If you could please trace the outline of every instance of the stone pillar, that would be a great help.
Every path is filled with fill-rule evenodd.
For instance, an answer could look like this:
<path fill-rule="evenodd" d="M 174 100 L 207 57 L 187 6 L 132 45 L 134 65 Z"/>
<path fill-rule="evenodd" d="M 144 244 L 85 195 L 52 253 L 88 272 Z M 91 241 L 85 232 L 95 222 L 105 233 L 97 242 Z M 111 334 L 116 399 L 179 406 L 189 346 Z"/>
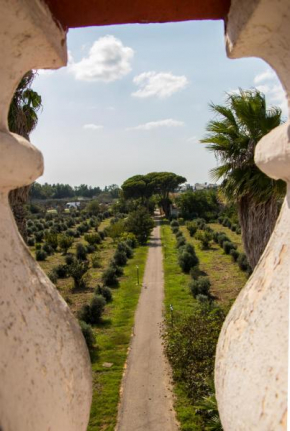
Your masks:
<path fill-rule="evenodd" d="M 256 148 L 255 160 L 259 168 L 269 176 L 275 179 L 282 179 L 287 182 L 288 190 L 279 219 L 268 245 L 253 274 L 235 302 L 223 326 L 217 349 L 215 377 L 218 405 L 221 419 L 225 431 L 278 431 L 287 429 L 287 379 L 289 271 L 290 265 L 290 121 L 272 131 L 260 141 Z M 289 107 L 290 75 L 290 0 L 233 0 L 226 27 L 226 37 L 228 56 L 234 58 L 255 56 L 263 59 L 270 64 L 277 73 L 287 94 Z"/>
<path fill-rule="evenodd" d="M 66 64 L 66 45 L 65 34 L 53 20 L 46 6 L 40 0 L 0 0 L 0 38 L 1 42 L 0 81 L 1 88 L 0 99 L 0 294 L 0 429 L 4 431 L 86 431 L 88 422 L 91 400 L 91 370 L 88 352 L 79 327 L 66 304 L 30 254 L 18 232 L 8 202 L 8 193 L 12 189 L 30 184 L 43 173 L 43 161 L 41 153 L 25 139 L 8 131 L 7 118 L 10 101 L 19 81 L 28 70 L 40 68 L 57 68 Z"/>

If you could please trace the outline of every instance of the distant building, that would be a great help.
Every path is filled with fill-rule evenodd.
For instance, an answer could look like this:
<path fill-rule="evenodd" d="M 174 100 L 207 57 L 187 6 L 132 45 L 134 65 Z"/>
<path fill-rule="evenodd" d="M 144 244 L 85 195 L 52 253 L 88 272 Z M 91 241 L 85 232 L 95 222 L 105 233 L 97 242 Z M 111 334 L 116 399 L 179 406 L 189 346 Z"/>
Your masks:
<path fill-rule="evenodd" d="M 199 190 L 212 189 L 217 188 L 217 184 L 209 184 L 206 182 L 204 183 L 196 183 L 194 186 L 194 190 L 198 191 Z"/>
<path fill-rule="evenodd" d="M 66 209 L 78 209 L 80 206 L 80 202 L 68 202 L 66 205 Z"/>

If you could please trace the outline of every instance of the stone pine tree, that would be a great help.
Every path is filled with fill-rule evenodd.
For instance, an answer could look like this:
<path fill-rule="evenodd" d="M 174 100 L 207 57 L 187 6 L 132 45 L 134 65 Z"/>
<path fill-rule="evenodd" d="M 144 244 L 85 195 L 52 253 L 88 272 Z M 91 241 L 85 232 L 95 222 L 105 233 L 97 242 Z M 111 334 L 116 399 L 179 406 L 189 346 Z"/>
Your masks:
<path fill-rule="evenodd" d="M 23 136 L 25 139 L 29 140 L 30 134 L 37 124 L 38 119 L 37 112 L 41 108 L 42 104 L 41 96 L 36 92 L 32 90 L 31 85 L 36 73 L 32 71 L 31 71 L 24 75 L 17 88 L 12 99 L 9 112 L 8 119 L 9 130 L 13 133 Z M 25 205 L 27 202 L 30 186 L 26 186 L 10 191 L 9 198 L 11 208 L 20 233 L 25 241 L 27 240 L 26 223 L 26 218 Z"/>

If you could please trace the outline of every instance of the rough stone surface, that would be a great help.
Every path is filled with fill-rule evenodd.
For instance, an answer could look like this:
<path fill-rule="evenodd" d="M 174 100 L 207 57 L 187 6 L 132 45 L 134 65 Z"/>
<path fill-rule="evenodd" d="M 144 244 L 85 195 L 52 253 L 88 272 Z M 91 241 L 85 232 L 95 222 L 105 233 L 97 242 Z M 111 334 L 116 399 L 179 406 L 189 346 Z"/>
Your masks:
<path fill-rule="evenodd" d="M 66 304 L 30 254 L 18 232 L 8 202 L 8 192 L 16 187 L 27 185 L 36 179 L 43 172 L 43 162 L 41 153 L 22 137 L 9 133 L 7 127 L 7 115 L 13 92 L 24 73 L 33 68 L 58 68 L 66 63 L 65 34 L 56 26 L 47 9 L 38 0 L 0 0 L 0 27 L 1 49 L 0 74 L 1 91 L 0 106 L 0 347 L 0 426 L 2 431 L 85 431 L 88 423 L 91 399 L 91 373 L 89 355 L 79 327 Z"/>
<path fill-rule="evenodd" d="M 289 303 L 290 219 L 290 191 L 287 195 L 274 231 L 267 247 L 250 279 L 233 306 L 223 326 L 217 348 L 215 376 L 218 405 L 224 431 L 274 430 L 278 431 L 287 430 L 287 386 Z M 233 0 L 229 16 L 226 35 L 228 54 L 231 58 L 255 56 L 261 57 L 275 69 L 289 96 L 289 83 L 290 4 L 288 0 L 273 1 L 269 0 Z M 287 181 L 289 191 L 290 171 L 290 153 L 289 122 L 272 131 L 259 142 L 256 149 L 255 160 L 260 169 L 273 178 Z"/>

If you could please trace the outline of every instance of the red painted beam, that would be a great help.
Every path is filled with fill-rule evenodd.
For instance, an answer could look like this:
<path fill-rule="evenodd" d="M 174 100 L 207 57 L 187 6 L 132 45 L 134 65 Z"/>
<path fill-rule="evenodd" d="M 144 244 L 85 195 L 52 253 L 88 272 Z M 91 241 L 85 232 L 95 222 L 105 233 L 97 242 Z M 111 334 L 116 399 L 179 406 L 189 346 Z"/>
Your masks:
<path fill-rule="evenodd" d="M 214 20 L 226 18 L 230 5 L 230 0 L 45 0 L 56 20 L 65 28 L 72 27 L 70 28 L 80 27 L 135 23 L 156 23 L 180 21 L 213 19 Z"/>

